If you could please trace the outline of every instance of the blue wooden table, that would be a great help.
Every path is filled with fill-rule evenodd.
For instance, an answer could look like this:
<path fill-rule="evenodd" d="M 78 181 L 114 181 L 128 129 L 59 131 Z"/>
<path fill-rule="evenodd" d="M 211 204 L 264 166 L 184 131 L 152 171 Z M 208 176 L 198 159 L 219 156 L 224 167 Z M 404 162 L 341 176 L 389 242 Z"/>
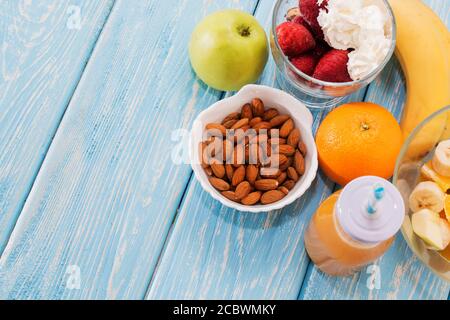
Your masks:
<path fill-rule="evenodd" d="M 238 8 L 251 13 L 269 30 L 273 0 L 146 1 L 142 0 L 1 0 L 0 8 L 0 299 L 164 299 L 168 298 L 281 299 L 448 299 L 450 285 L 436 277 L 415 258 L 400 235 L 386 255 L 373 266 L 349 278 L 332 278 L 321 273 L 313 266 L 304 250 L 303 233 L 317 205 L 335 189 L 335 185 L 320 174 L 310 190 L 304 197 L 282 211 L 263 214 L 245 214 L 227 209 L 204 192 L 193 176 L 189 165 L 175 165 L 169 160 L 174 144 L 170 135 L 177 128 L 189 128 L 197 114 L 216 101 L 233 93 L 218 92 L 202 84 L 191 70 L 187 54 L 187 45 L 192 28 L 208 13 L 224 8 Z M 350 97 L 350 101 L 370 101 L 384 105 L 399 118 L 404 101 L 404 81 L 398 62 L 394 58 L 375 82 Z M 449 26 L 450 0 L 426 0 Z M 274 86 L 274 62 L 270 60 L 259 83 Z M 314 113 L 316 128 L 327 112 Z M 369 285 L 379 267 L 379 285 Z"/>

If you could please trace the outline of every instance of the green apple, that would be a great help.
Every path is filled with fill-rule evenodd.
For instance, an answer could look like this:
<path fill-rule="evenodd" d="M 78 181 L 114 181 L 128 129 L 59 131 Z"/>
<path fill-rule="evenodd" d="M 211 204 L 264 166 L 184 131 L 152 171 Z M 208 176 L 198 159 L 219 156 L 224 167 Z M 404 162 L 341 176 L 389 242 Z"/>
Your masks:
<path fill-rule="evenodd" d="M 234 91 L 249 83 L 254 83 L 262 73 L 268 58 L 268 46 L 265 31 L 254 17 L 242 11 L 230 9 L 216 12 L 208 16 L 198 24 L 192 34 L 189 46 L 189 53 L 191 64 L 200 79 L 208 85 L 222 91 Z"/>

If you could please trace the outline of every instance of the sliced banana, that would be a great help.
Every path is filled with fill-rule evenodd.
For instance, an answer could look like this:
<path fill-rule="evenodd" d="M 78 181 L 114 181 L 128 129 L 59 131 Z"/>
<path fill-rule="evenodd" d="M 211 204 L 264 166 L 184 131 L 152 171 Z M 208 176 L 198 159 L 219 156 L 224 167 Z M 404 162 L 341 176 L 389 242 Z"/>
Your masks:
<path fill-rule="evenodd" d="M 409 198 L 409 204 L 410 208 L 413 212 L 417 212 L 423 209 L 428 209 L 434 212 L 441 212 L 444 208 L 444 202 L 445 194 L 436 183 L 430 181 L 426 181 L 418 184 L 411 194 Z"/>
<path fill-rule="evenodd" d="M 432 164 L 435 171 L 439 174 L 446 177 L 450 177 L 450 140 L 446 140 L 439 143 L 436 149 L 432 160 Z"/>
<path fill-rule="evenodd" d="M 423 209 L 413 214 L 412 219 L 412 226 L 415 233 L 418 236 L 426 243 L 426 247 L 431 250 L 442 250 L 446 248 L 450 241 L 450 229 L 447 222 L 439 217 L 439 214 L 434 212 L 427 209 Z"/>

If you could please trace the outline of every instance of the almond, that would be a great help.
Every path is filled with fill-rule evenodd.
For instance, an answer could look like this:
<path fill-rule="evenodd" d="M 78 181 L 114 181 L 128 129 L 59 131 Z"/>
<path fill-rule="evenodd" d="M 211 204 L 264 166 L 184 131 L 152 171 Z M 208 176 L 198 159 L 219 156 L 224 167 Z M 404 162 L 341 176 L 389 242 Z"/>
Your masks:
<path fill-rule="evenodd" d="M 205 152 L 207 147 L 207 143 L 205 142 L 200 142 L 198 151 L 199 161 L 202 167 L 205 168 L 208 166 L 207 161 L 204 161 L 208 159 L 207 158 L 203 156 Z"/>
<path fill-rule="evenodd" d="M 300 140 L 298 144 L 298 148 L 299 150 L 303 156 L 304 157 L 306 157 L 307 153 L 307 149 L 305 144 L 304 142 Z"/>
<path fill-rule="evenodd" d="M 282 166 L 288 162 L 288 158 L 285 155 L 281 154 L 275 154 L 269 158 L 270 163 L 272 166 L 276 166 L 279 168 L 283 167 Z"/>
<path fill-rule="evenodd" d="M 248 103 L 244 105 L 241 110 L 241 118 L 246 118 L 250 120 L 253 118 L 252 106 Z"/>
<path fill-rule="evenodd" d="M 291 165 L 292 167 L 293 161 L 294 163 L 294 158 L 292 157 L 288 157 L 287 160 L 287 162 L 281 165 L 280 166 L 280 170 L 282 171 L 286 171 Z"/>
<path fill-rule="evenodd" d="M 295 148 L 292 146 L 288 144 L 282 144 L 284 145 L 279 145 L 279 148 L 278 152 L 287 156 L 291 156 L 295 154 Z"/>
<path fill-rule="evenodd" d="M 203 151 L 203 160 L 207 163 L 211 163 L 213 157 L 218 154 L 222 151 L 223 144 L 220 138 L 213 137 L 212 138 L 208 144 L 205 151 Z"/>
<path fill-rule="evenodd" d="M 245 150 L 241 150 L 241 148 L 237 148 L 239 147 L 235 148 L 234 148 L 232 161 L 232 165 L 236 168 L 237 168 L 245 163 Z"/>
<path fill-rule="evenodd" d="M 235 171 L 232 178 L 232 186 L 236 187 L 238 185 L 245 179 L 245 167 L 242 165 L 235 170 Z"/>
<path fill-rule="evenodd" d="M 266 121 L 270 121 L 270 120 L 278 115 L 280 115 L 279 114 L 278 110 L 274 108 L 270 108 L 264 112 L 263 119 Z"/>
<path fill-rule="evenodd" d="M 219 163 L 213 163 L 215 164 L 211 164 L 211 168 L 213 172 L 216 177 L 221 179 L 224 178 L 225 174 L 225 168 L 223 164 Z"/>
<path fill-rule="evenodd" d="M 256 144 L 250 144 L 246 145 L 246 159 L 247 163 L 251 165 L 255 165 L 258 164 L 259 150 L 258 145 Z"/>
<path fill-rule="evenodd" d="M 221 179 L 213 177 L 210 177 L 209 180 L 212 186 L 216 189 L 220 191 L 227 191 L 230 189 L 230 185 L 225 181 Z"/>
<path fill-rule="evenodd" d="M 256 191 L 249 194 L 244 198 L 241 201 L 242 204 L 247 205 L 253 205 L 257 203 L 260 200 L 261 196 L 262 193 L 260 191 Z"/>
<path fill-rule="evenodd" d="M 236 119 L 232 120 L 230 120 L 223 123 L 223 126 L 227 129 L 231 129 L 232 126 L 236 123 L 237 123 L 238 120 Z"/>
<path fill-rule="evenodd" d="M 253 115 L 257 117 L 263 117 L 264 113 L 264 104 L 262 100 L 258 98 L 256 98 L 252 100 L 252 107 Z"/>
<path fill-rule="evenodd" d="M 257 144 L 268 143 L 268 138 L 267 134 L 260 134 L 253 137 L 249 140 L 249 144 Z"/>
<path fill-rule="evenodd" d="M 239 143 L 245 138 L 249 136 L 247 135 L 251 134 L 246 132 L 250 129 L 250 126 L 248 125 L 244 125 L 244 126 L 238 129 L 234 130 L 234 132 L 232 131 L 234 134 L 234 141 L 235 143 Z"/>
<path fill-rule="evenodd" d="M 305 172 L 305 162 L 303 157 L 299 150 L 298 149 L 295 153 L 294 160 L 294 166 L 299 175 L 303 175 Z"/>
<path fill-rule="evenodd" d="M 258 123 L 263 121 L 261 117 L 254 117 L 254 118 L 250 120 L 249 124 L 252 128 L 253 127 Z"/>
<path fill-rule="evenodd" d="M 245 205 L 266 204 L 278 201 L 289 193 L 305 170 L 305 163 L 306 147 L 301 138 L 300 130 L 296 128 L 293 119 L 288 115 L 283 115 L 275 108 L 265 109 L 263 101 L 256 97 L 249 103 L 243 104 L 240 111 L 231 113 L 224 118 L 221 123 L 210 123 L 205 126 L 209 138 L 199 144 L 199 156 L 201 164 L 205 171 L 212 186 L 221 192 L 222 196 L 232 201 L 241 203 Z M 278 163 L 278 168 L 274 167 Z"/>
<path fill-rule="evenodd" d="M 238 112 L 233 112 L 228 115 L 223 119 L 222 124 L 224 124 L 229 121 L 232 120 L 239 120 L 240 116 L 240 113 Z"/>
<path fill-rule="evenodd" d="M 246 171 L 246 179 L 251 185 L 255 185 L 254 184 L 258 175 L 258 168 L 254 165 L 251 164 L 247 166 Z"/>
<path fill-rule="evenodd" d="M 267 143 L 261 143 L 260 145 L 262 149 L 262 150 L 266 150 L 266 154 L 269 158 L 272 154 L 277 154 L 276 149 L 276 147 L 271 145 Z"/>
<path fill-rule="evenodd" d="M 274 168 L 261 168 L 260 171 L 261 178 L 262 177 L 266 179 L 277 179 L 277 178 L 281 173 L 282 172 L 278 169 Z"/>
<path fill-rule="evenodd" d="M 210 132 L 213 135 L 217 135 L 218 131 L 219 132 L 224 136 L 226 135 L 226 131 L 227 129 L 221 124 L 215 123 L 211 123 L 206 125 L 206 130 Z"/>
<path fill-rule="evenodd" d="M 210 165 L 212 162 L 211 158 L 212 159 L 215 152 L 214 151 L 214 147 L 212 144 L 208 145 L 207 145 L 203 148 L 201 161 L 203 167 Z"/>
<path fill-rule="evenodd" d="M 270 157 L 269 152 L 271 151 L 267 144 L 266 146 L 263 144 L 258 146 L 258 159 L 259 163 L 263 165 L 267 165 L 270 164 Z"/>
<path fill-rule="evenodd" d="M 290 116 L 286 115 L 278 115 L 270 120 L 270 123 L 272 127 L 278 127 L 285 123 L 286 121 L 290 119 Z"/>
<path fill-rule="evenodd" d="M 282 172 L 277 178 L 278 184 L 281 185 L 282 185 L 287 178 L 287 174 L 286 172 Z"/>
<path fill-rule="evenodd" d="M 208 176 L 212 176 L 213 174 L 213 172 L 210 166 L 208 166 L 204 168 L 205 171 Z"/>
<path fill-rule="evenodd" d="M 247 181 L 243 181 L 236 187 L 235 194 L 236 198 L 240 200 L 241 199 L 245 198 L 251 191 L 251 186 L 249 182 Z"/>
<path fill-rule="evenodd" d="M 262 130 L 270 130 L 271 128 L 271 124 L 268 122 L 262 121 L 264 122 L 260 122 L 253 126 L 253 129 L 259 133 Z"/>
<path fill-rule="evenodd" d="M 241 119 L 234 124 L 231 128 L 231 129 L 236 130 L 241 128 L 247 125 L 248 125 L 249 121 L 249 119 L 248 118 L 245 118 Z"/>
<path fill-rule="evenodd" d="M 278 186 L 278 181 L 274 179 L 260 179 L 255 182 L 255 187 L 257 190 L 264 191 L 273 190 L 277 188 Z"/>
<path fill-rule="evenodd" d="M 266 192 L 262 195 L 260 200 L 262 204 L 269 204 L 274 203 L 284 198 L 286 194 L 281 191 L 277 190 L 272 190 Z"/>
<path fill-rule="evenodd" d="M 236 198 L 235 192 L 231 191 L 224 191 L 220 193 L 226 198 L 230 200 L 235 202 L 239 202 L 239 199 Z"/>
<path fill-rule="evenodd" d="M 272 138 L 268 140 L 270 144 L 275 144 L 280 145 L 285 144 L 287 143 L 286 139 L 282 138 Z"/>
<path fill-rule="evenodd" d="M 294 123 L 292 119 L 289 119 L 284 123 L 280 129 L 279 135 L 280 137 L 284 138 L 288 137 L 291 132 L 294 128 Z"/>
<path fill-rule="evenodd" d="M 278 190 L 282 192 L 286 195 L 288 195 L 289 191 L 290 190 L 283 186 L 279 187 Z"/>
<path fill-rule="evenodd" d="M 225 167 L 226 175 L 229 181 L 232 181 L 232 179 L 234 172 L 234 167 L 230 164 L 226 164 Z"/>
<path fill-rule="evenodd" d="M 245 162 L 247 163 L 249 162 L 250 154 L 250 147 L 247 143 L 245 146 Z"/>
<path fill-rule="evenodd" d="M 222 151 L 223 152 L 222 156 L 223 156 L 222 160 L 225 161 L 229 159 L 233 156 L 234 144 L 232 141 L 228 140 L 224 140 L 223 142 L 223 146 Z"/>
<path fill-rule="evenodd" d="M 282 186 L 288 188 L 286 189 L 291 190 L 293 189 L 295 185 L 295 181 L 291 180 L 288 180 L 284 182 Z"/>
<path fill-rule="evenodd" d="M 299 129 L 297 128 L 296 128 L 292 130 L 287 139 L 287 144 L 295 148 L 296 148 L 301 138 L 301 134 Z"/>
<path fill-rule="evenodd" d="M 295 168 L 291 167 L 290 166 L 287 170 L 287 174 L 289 178 L 293 180 L 295 182 L 297 182 L 299 180 L 299 176 Z"/>

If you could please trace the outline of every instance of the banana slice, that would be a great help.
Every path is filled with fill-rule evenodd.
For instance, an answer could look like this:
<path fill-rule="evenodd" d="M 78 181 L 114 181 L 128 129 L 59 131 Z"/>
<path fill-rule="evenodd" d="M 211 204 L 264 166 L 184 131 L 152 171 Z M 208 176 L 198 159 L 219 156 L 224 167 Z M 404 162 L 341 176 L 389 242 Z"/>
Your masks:
<path fill-rule="evenodd" d="M 450 177 L 450 140 L 446 140 L 439 143 L 436 149 L 432 160 L 432 164 L 435 171 L 439 174 L 446 177 Z"/>
<path fill-rule="evenodd" d="M 438 185 L 435 183 L 430 181 L 426 181 L 418 184 L 411 194 L 409 198 L 409 204 L 410 208 L 413 212 L 417 212 L 423 209 L 428 209 L 434 212 L 441 212 L 444 208 L 444 201 L 445 195 Z"/>
<path fill-rule="evenodd" d="M 427 248 L 431 250 L 443 250 L 449 245 L 450 241 L 450 227 L 448 223 L 444 220 L 440 218 L 438 214 L 427 209 L 423 209 L 413 214 L 412 219 L 412 226 L 414 231 L 421 239 L 425 241 Z"/>

